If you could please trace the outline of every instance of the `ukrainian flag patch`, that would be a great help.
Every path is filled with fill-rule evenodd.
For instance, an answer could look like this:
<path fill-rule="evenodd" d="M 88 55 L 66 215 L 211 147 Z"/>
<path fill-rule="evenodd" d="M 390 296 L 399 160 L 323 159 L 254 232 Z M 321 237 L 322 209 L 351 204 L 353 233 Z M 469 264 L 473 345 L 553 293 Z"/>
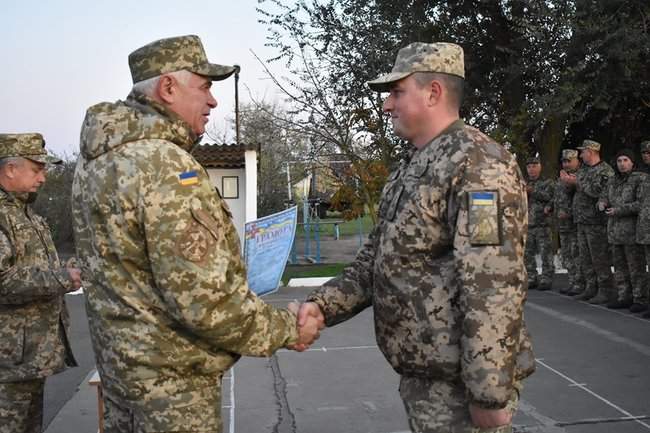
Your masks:
<path fill-rule="evenodd" d="M 179 183 L 184 186 L 193 185 L 198 183 L 198 179 L 197 172 L 195 171 L 188 171 L 182 173 L 178 175 L 179 179 Z"/>
<path fill-rule="evenodd" d="M 493 206 L 495 203 L 495 192 L 471 192 L 471 204 L 475 206 Z"/>

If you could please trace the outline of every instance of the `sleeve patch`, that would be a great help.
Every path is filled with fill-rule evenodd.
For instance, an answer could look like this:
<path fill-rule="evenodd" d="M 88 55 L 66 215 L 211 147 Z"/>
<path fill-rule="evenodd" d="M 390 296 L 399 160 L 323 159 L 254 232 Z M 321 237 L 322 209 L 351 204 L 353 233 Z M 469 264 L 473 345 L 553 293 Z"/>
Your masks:
<path fill-rule="evenodd" d="M 192 220 L 187 228 L 182 234 L 178 242 L 177 246 L 180 253 L 186 260 L 193 262 L 202 262 L 208 254 L 215 244 L 215 240 L 205 227 L 194 220 Z"/>
<path fill-rule="evenodd" d="M 499 221 L 499 197 L 497 191 L 475 191 L 468 194 L 468 231 L 470 235 L 470 243 L 473 245 L 501 245 Z"/>

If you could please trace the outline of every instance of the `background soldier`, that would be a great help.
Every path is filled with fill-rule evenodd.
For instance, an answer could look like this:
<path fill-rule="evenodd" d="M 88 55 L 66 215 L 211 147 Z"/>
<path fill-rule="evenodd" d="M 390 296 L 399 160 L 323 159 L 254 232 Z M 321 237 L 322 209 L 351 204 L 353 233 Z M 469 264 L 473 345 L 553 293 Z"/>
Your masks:
<path fill-rule="evenodd" d="M 372 305 L 374 309 L 377 342 L 386 359 L 401 376 L 400 391 L 413 432 L 475 432 L 477 427 L 496 432 L 510 431 L 511 416 L 517 405 L 519 381 L 533 372 L 534 361 L 523 317 L 526 284 L 523 254 L 526 231 L 527 209 L 524 180 L 515 158 L 496 142 L 459 119 L 464 73 L 462 48 L 446 43 L 413 43 L 399 51 L 392 73 L 368 83 L 372 89 L 391 92 L 384 103 L 384 111 L 390 115 L 395 133 L 416 147 L 410 158 L 391 174 L 383 190 L 379 208 L 379 221 L 353 263 L 338 277 L 311 294 L 299 315 L 315 312 L 324 314 L 328 327 L 340 323 Z"/>
<path fill-rule="evenodd" d="M 560 289 L 561 293 L 572 295 L 580 294 L 584 289 L 584 279 L 580 265 L 577 235 L 577 228 L 573 218 L 572 202 L 575 191 L 575 184 L 564 179 L 575 179 L 575 175 L 580 165 L 577 151 L 573 149 L 563 149 L 562 154 L 562 169 L 555 185 L 554 199 L 552 208 L 554 212 L 557 223 L 560 240 L 562 262 L 568 271 L 569 287 Z"/>
<path fill-rule="evenodd" d="M 267 356 L 282 347 L 303 348 L 317 337 L 319 323 L 309 318 L 298 335 L 295 314 L 286 310 L 275 310 L 249 291 L 239 241 L 226 203 L 217 195 L 207 173 L 188 152 L 203 134 L 209 113 L 218 104 L 210 92 L 212 81 L 223 80 L 236 71 L 234 67 L 209 64 L 198 36 L 182 36 L 155 41 L 135 51 L 128 57 L 135 88 L 125 101 L 98 104 L 88 109 L 81 133 L 81 153 L 75 172 L 73 187 L 73 221 L 77 251 L 87 278 L 87 308 L 93 345 L 104 391 L 106 431 L 111 432 L 221 432 L 221 377 L 242 355 Z"/>
<path fill-rule="evenodd" d="M 575 179 L 567 178 L 567 182 L 576 184 L 576 190 L 573 200 L 573 208 L 574 220 L 577 224 L 581 266 L 586 284 L 585 291 L 577 296 L 577 300 L 585 300 L 593 304 L 603 304 L 616 301 L 617 296 L 613 288 L 611 272 L 611 259 L 607 242 L 606 215 L 597 209 L 597 202 L 604 194 L 608 180 L 614 175 L 613 169 L 606 163 L 600 159 L 600 143 L 590 140 L 584 140 L 582 146 L 578 148 L 584 165 L 578 171 Z"/>
<path fill-rule="evenodd" d="M 61 265 L 46 222 L 33 212 L 29 204 L 46 178 L 46 165 L 62 163 L 57 159 L 47 155 L 43 136 L 35 134 L 0 134 L 0 427 L 0 433 L 33 433 L 42 431 L 43 394 L 45 378 L 76 364 L 68 342 L 67 331 L 69 321 L 63 294 L 80 288 L 80 273 L 78 269 Z"/>
<path fill-rule="evenodd" d="M 639 172 L 633 172 L 635 156 L 632 150 L 625 149 L 618 152 L 616 156 L 616 174 L 609 180 L 606 191 L 606 195 L 598 203 L 599 209 L 604 210 L 608 218 L 607 230 L 608 236 L 608 242 L 612 245 L 616 282 L 618 286 L 618 297 L 616 301 L 606 304 L 609 309 L 629 308 L 632 313 L 646 311 L 648 302 L 646 290 L 645 265 L 643 247 L 636 243 L 636 229 L 641 187 L 646 175 Z"/>
<path fill-rule="evenodd" d="M 640 146 L 640 150 L 642 158 L 642 163 L 639 167 L 639 171 L 641 171 L 647 174 L 650 174 L 650 140 L 646 141 L 643 141 Z"/>
<path fill-rule="evenodd" d="M 526 165 L 528 175 L 526 188 L 528 199 L 528 232 L 525 250 L 525 260 L 528 277 L 529 289 L 550 290 L 554 273 L 553 253 L 551 231 L 546 210 L 553 201 L 553 183 L 547 179 L 540 179 L 542 167 L 539 158 L 535 156 L 528 159 Z M 542 269 L 542 274 L 538 276 L 536 258 L 537 253 L 541 255 Z"/>
<path fill-rule="evenodd" d="M 637 242 L 643 246 L 646 265 L 650 269 L 650 175 L 648 175 L 639 190 L 639 194 L 640 208 L 637 223 L 636 238 Z M 646 172 L 650 174 L 650 140 L 641 143 L 641 154 Z M 645 295 L 650 299 L 650 275 L 646 274 L 646 280 Z M 643 315 L 644 318 L 650 318 L 650 311 L 646 311 Z"/>

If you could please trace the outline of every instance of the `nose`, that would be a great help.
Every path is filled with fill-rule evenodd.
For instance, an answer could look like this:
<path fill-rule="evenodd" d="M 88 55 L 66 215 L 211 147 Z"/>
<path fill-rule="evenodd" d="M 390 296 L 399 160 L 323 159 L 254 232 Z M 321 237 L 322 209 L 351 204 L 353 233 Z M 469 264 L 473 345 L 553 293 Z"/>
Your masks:
<path fill-rule="evenodd" d="M 216 108 L 218 104 L 217 100 L 216 100 L 212 94 L 211 90 L 209 93 L 208 91 L 209 97 L 209 98 L 207 102 L 208 106 L 212 109 Z"/>
<path fill-rule="evenodd" d="M 384 100 L 383 105 L 383 112 L 387 114 L 388 114 L 392 111 L 394 107 L 392 95 L 390 95 Z"/>

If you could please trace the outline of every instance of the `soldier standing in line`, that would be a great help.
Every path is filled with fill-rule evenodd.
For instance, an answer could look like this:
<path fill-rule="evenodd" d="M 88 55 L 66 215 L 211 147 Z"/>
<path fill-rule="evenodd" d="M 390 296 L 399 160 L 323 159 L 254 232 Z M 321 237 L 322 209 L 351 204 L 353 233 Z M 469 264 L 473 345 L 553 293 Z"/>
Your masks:
<path fill-rule="evenodd" d="M 550 179 L 540 179 L 542 168 L 538 155 L 527 159 L 526 168 L 528 176 L 526 189 L 528 200 L 528 232 L 525 250 L 525 260 L 528 277 L 528 289 L 537 289 L 541 291 L 550 290 L 554 273 L 554 267 L 551 229 L 547 209 L 553 201 L 553 185 Z M 541 255 L 542 269 L 542 274 L 538 276 L 536 258 L 537 253 Z"/>
<path fill-rule="evenodd" d="M 618 299 L 607 304 L 608 308 L 616 309 L 629 308 L 631 312 L 636 313 L 646 311 L 648 302 L 646 290 L 647 284 L 645 273 L 645 263 L 642 245 L 636 244 L 636 230 L 641 186 L 646 177 L 645 173 L 633 172 L 635 156 L 633 150 L 623 149 L 617 153 L 615 175 L 609 180 L 604 197 L 599 200 L 598 205 L 599 210 L 603 210 L 608 217 L 607 230 L 609 243 L 612 247 L 616 281 L 618 285 Z"/>
<path fill-rule="evenodd" d="M 641 245 L 644 249 L 644 253 L 646 266 L 650 269 L 650 140 L 642 142 L 640 147 L 643 163 L 643 170 L 648 174 L 639 191 L 639 197 L 640 207 L 637 221 L 636 238 L 637 243 Z M 650 303 L 650 275 L 646 272 L 646 282 L 645 293 Z M 643 314 L 643 317 L 650 319 L 650 309 Z"/>
<path fill-rule="evenodd" d="M 227 205 L 217 194 L 207 173 L 189 153 L 204 132 L 210 111 L 218 105 L 210 90 L 213 81 L 226 79 L 237 69 L 208 62 L 199 37 L 191 35 L 158 40 L 134 51 L 128 58 L 134 86 L 126 101 L 98 104 L 88 109 L 81 131 L 81 152 L 73 181 L 73 221 L 77 253 L 86 278 L 87 311 L 98 370 L 102 379 L 106 432 L 221 432 L 221 377 L 242 355 L 269 356 L 281 347 L 303 349 L 315 339 L 322 323 L 310 317 L 298 331 L 295 311 L 273 309 L 249 290 L 238 237 Z"/>
<path fill-rule="evenodd" d="M 580 166 L 580 162 L 577 151 L 573 149 L 563 149 L 562 154 L 560 175 L 555 184 L 554 196 L 552 208 L 548 212 L 553 211 L 557 222 L 560 242 L 562 262 L 568 271 L 569 287 L 559 289 L 560 293 L 574 295 L 581 293 L 584 289 L 584 278 L 580 266 L 576 224 L 573 220 L 572 202 L 575 191 L 575 185 L 567 182 L 564 178 L 575 178 L 575 174 Z"/>
<path fill-rule="evenodd" d="M 382 108 L 390 116 L 395 133 L 413 145 L 413 153 L 390 176 L 383 190 L 379 208 L 379 221 L 353 263 L 338 277 L 312 293 L 301 307 L 299 316 L 323 314 L 328 326 L 334 326 L 373 305 L 377 343 L 389 363 L 401 376 L 400 391 L 412 431 L 418 433 L 449 431 L 463 433 L 511 431 L 511 420 L 518 401 L 520 382 L 534 371 L 534 360 L 523 316 L 527 282 L 523 257 L 526 234 L 527 207 L 524 180 L 514 156 L 489 137 L 459 119 L 465 73 L 462 47 L 454 44 L 415 42 L 399 51 L 392 72 L 368 83 L 373 90 L 390 92 Z"/>
<path fill-rule="evenodd" d="M 604 304 L 617 300 L 613 285 L 611 271 L 611 262 L 607 240 L 606 217 L 605 213 L 597 209 L 597 201 L 603 196 L 608 181 L 614 174 L 613 169 L 605 162 L 601 160 L 600 155 L 601 144 L 592 140 L 584 140 L 582 146 L 578 147 L 583 164 L 574 178 L 566 177 L 566 183 L 575 185 L 576 189 L 573 199 L 573 210 L 574 220 L 577 224 L 581 268 L 585 278 L 586 286 L 584 292 L 575 297 L 579 300 L 584 300 L 594 304 Z"/>
<path fill-rule="evenodd" d="M 67 337 L 69 321 L 64 294 L 80 288 L 80 271 L 72 267 L 64 267 L 60 262 L 47 223 L 32 211 L 30 204 L 46 178 L 47 165 L 62 162 L 46 153 L 44 138 L 38 133 L 23 134 L 0 134 L 0 399 L 0 433 L 40 433 L 42 429 L 44 384 L 47 377 L 76 365 Z"/>

